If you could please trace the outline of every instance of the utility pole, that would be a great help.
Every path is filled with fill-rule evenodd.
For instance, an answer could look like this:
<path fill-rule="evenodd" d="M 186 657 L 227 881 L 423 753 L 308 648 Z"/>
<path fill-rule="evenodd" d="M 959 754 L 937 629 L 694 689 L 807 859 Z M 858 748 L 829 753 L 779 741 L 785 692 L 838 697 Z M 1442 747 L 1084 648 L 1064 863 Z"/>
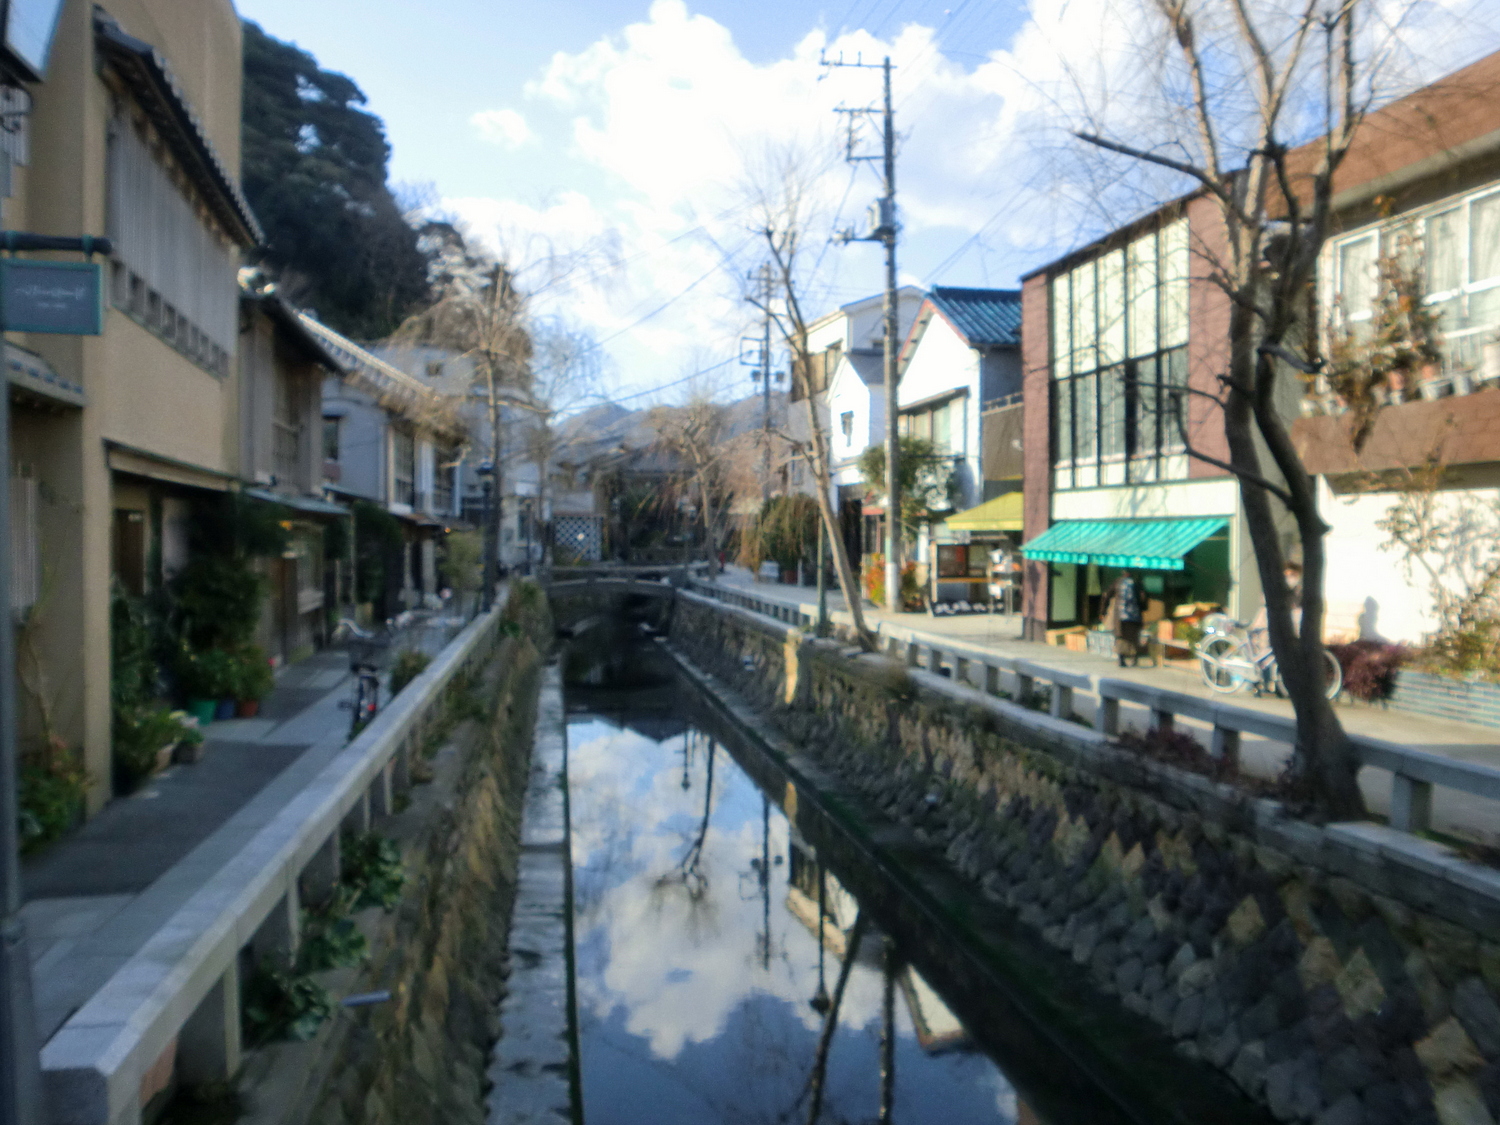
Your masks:
<path fill-rule="evenodd" d="M 771 263 L 767 262 L 760 267 L 758 274 L 747 275 L 749 280 L 759 282 L 759 302 L 764 315 L 761 340 L 756 341 L 750 336 L 741 339 L 741 364 L 754 367 L 752 378 L 759 378 L 762 382 L 763 408 L 763 452 L 762 497 L 763 506 L 769 500 L 771 488 L 771 339 L 772 322 L 771 303 L 775 285 Z M 750 352 L 747 360 L 746 344 L 757 350 Z"/>
<path fill-rule="evenodd" d="M 874 108 L 838 108 L 847 118 L 846 162 L 882 160 L 884 193 L 872 211 L 872 230 L 861 237 L 847 231 L 839 237 L 840 241 L 879 241 L 885 246 L 885 271 L 883 357 L 886 409 L 886 494 L 885 575 L 886 609 L 897 613 L 901 608 L 901 501 L 899 483 L 899 426 L 897 372 L 898 330 L 896 191 L 895 138 L 891 80 L 892 64 L 888 55 L 880 64 L 864 64 L 860 55 L 851 63 L 841 57 L 836 60 L 820 59 L 824 67 L 850 67 L 883 71 L 883 109 L 879 111 L 882 119 L 883 151 L 880 156 L 855 154 L 855 120 L 876 115 Z"/>

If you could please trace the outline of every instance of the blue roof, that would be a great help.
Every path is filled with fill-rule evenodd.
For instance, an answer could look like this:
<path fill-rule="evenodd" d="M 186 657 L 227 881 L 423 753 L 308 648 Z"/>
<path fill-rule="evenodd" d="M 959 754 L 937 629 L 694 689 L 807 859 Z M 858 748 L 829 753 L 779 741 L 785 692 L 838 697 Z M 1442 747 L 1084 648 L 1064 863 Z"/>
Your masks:
<path fill-rule="evenodd" d="M 977 347 L 1019 346 L 1021 334 L 1021 295 L 1019 290 L 948 287 L 934 287 L 929 294 L 930 300 L 965 337 L 970 345 Z"/>

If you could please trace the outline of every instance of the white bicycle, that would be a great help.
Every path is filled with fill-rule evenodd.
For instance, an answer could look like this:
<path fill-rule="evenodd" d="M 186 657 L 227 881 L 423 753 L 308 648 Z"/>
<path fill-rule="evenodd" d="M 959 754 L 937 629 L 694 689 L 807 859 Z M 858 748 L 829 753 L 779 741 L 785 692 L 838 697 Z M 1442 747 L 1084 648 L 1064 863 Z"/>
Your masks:
<path fill-rule="evenodd" d="M 1268 646 L 1258 654 L 1253 648 L 1247 627 L 1221 614 L 1216 614 L 1204 620 L 1204 635 L 1195 648 L 1204 682 L 1210 689 L 1223 694 L 1234 694 L 1248 685 L 1258 695 L 1268 692 L 1283 696 L 1288 694 L 1275 655 Z M 1336 699 L 1342 688 L 1342 670 L 1336 657 L 1325 648 L 1321 650 L 1324 669 L 1324 693 L 1328 699 Z"/>

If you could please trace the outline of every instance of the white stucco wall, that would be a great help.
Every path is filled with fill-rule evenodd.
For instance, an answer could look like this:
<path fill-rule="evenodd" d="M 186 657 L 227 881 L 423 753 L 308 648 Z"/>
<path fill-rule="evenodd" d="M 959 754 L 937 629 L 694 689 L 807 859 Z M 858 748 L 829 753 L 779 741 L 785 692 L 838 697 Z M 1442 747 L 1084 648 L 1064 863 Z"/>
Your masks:
<path fill-rule="evenodd" d="M 963 459 L 965 470 L 961 475 L 963 490 L 958 506 L 960 510 L 975 506 L 982 500 L 983 484 L 980 430 L 980 353 L 969 346 L 940 314 L 934 314 L 913 346 L 898 389 L 898 400 L 902 407 L 957 388 L 968 391 L 957 409 L 961 412 L 961 424 L 954 426 L 950 452 Z"/>
<path fill-rule="evenodd" d="M 1377 526 L 1399 499 L 1398 492 L 1373 492 L 1337 495 L 1320 479 L 1320 512 L 1331 529 L 1326 538 L 1327 578 L 1325 585 L 1330 630 L 1354 631 L 1390 640 L 1416 643 L 1435 628 L 1428 574 L 1418 565 L 1408 577 L 1400 551 L 1383 549 L 1391 537 Z M 1450 511 L 1464 505 L 1479 507 L 1500 500 L 1500 491 L 1492 488 L 1456 490 L 1439 496 L 1436 501 Z M 1447 570 L 1451 578 L 1450 588 L 1457 590 L 1462 584 L 1454 570 L 1435 560 L 1438 570 Z M 1477 521 L 1481 536 L 1494 525 L 1492 516 Z"/>

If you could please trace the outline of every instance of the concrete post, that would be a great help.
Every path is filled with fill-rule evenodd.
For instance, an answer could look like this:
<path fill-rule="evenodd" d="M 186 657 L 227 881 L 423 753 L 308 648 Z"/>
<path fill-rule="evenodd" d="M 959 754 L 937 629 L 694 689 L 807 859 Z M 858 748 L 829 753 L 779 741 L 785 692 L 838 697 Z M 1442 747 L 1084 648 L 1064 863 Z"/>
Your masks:
<path fill-rule="evenodd" d="M 372 782 L 367 797 L 371 815 L 376 818 L 388 816 L 394 813 L 392 780 L 393 770 L 393 761 L 386 763 Z"/>
<path fill-rule="evenodd" d="M 338 887 L 341 869 L 339 832 L 334 831 L 308 862 L 300 877 L 300 895 L 303 901 L 319 906 L 330 899 Z"/>
<path fill-rule="evenodd" d="M 1097 721 L 1100 732 L 1111 737 L 1117 736 L 1119 732 L 1120 702 L 1118 698 L 1101 695 L 1097 713 Z"/>
<path fill-rule="evenodd" d="M 1210 751 L 1213 757 L 1217 759 L 1222 759 L 1230 755 L 1237 755 L 1240 748 L 1241 733 L 1237 730 L 1216 725 L 1213 729 Z"/>
<path fill-rule="evenodd" d="M 1000 670 L 996 665 L 989 663 L 984 663 L 984 691 L 990 695 L 997 695 L 1000 690 Z"/>
<path fill-rule="evenodd" d="M 1175 715 L 1169 710 L 1153 709 L 1153 720 L 1155 728 L 1162 733 L 1168 733 L 1173 730 L 1175 722 Z"/>
<path fill-rule="evenodd" d="M 1415 833 L 1431 830 L 1432 784 L 1395 773 L 1392 782 L 1390 825 L 1400 831 Z"/>
<path fill-rule="evenodd" d="M 943 651 L 936 646 L 930 646 L 928 669 L 935 675 L 940 675 L 943 670 Z"/>
<path fill-rule="evenodd" d="M 1072 705 L 1073 689 L 1069 686 L 1059 683 L 1053 683 L 1052 689 L 1050 714 L 1055 718 L 1066 719 L 1071 719 L 1073 711 Z"/>
<path fill-rule="evenodd" d="M 969 682 L 969 660 L 964 657 L 955 655 L 954 660 L 954 681 L 968 686 Z"/>
<path fill-rule="evenodd" d="M 894 659 L 899 659 L 901 655 L 901 650 L 902 642 L 897 638 L 889 635 L 886 639 L 886 650 L 888 655 Z"/>
<path fill-rule="evenodd" d="M 183 1026 L 178 1039 L 177 1070 L 180 1081 L 187 1086 L 230 1081 L 239 1069 L 241 1059 L 239 974 L 238 959 L 234 959 Z"/>
<path fill-rule="evenodd" d="M 295 882 L 277 902 L 250 941 L 249 948 L 256 961 L 270 961 L 281 968 L 290 968 L 295 961 L 300 937 L 299 898 Z"/>
<path fill-rule="evenodd" d="M 906 662 L 909 667 L 916 668 L 920 666 L 920 647 L 915 641 L 908 641 L 906 647 Z"/>
<path fill-rule="evenodd" d="M 410 760 L 404 745 L 398 745 L 388 766 L 391 776 L 391 781 L 395 795 L 406 791 L 411 787 Z"/>
<path fill-rule="evenodd" d="M 365 834 L 370 830 L 371 816 L 369 791 L 361 792 L 344 818 L 340 830 L 358 834 Z"/>
<path fill-rule="evenodd" d="M 1033 676 L 1017 671 L 1016 676 L 1017 684 L 1016 701 L 1022 703 L 1033 693 L 1035 685 L 1035 681 Z"/>

